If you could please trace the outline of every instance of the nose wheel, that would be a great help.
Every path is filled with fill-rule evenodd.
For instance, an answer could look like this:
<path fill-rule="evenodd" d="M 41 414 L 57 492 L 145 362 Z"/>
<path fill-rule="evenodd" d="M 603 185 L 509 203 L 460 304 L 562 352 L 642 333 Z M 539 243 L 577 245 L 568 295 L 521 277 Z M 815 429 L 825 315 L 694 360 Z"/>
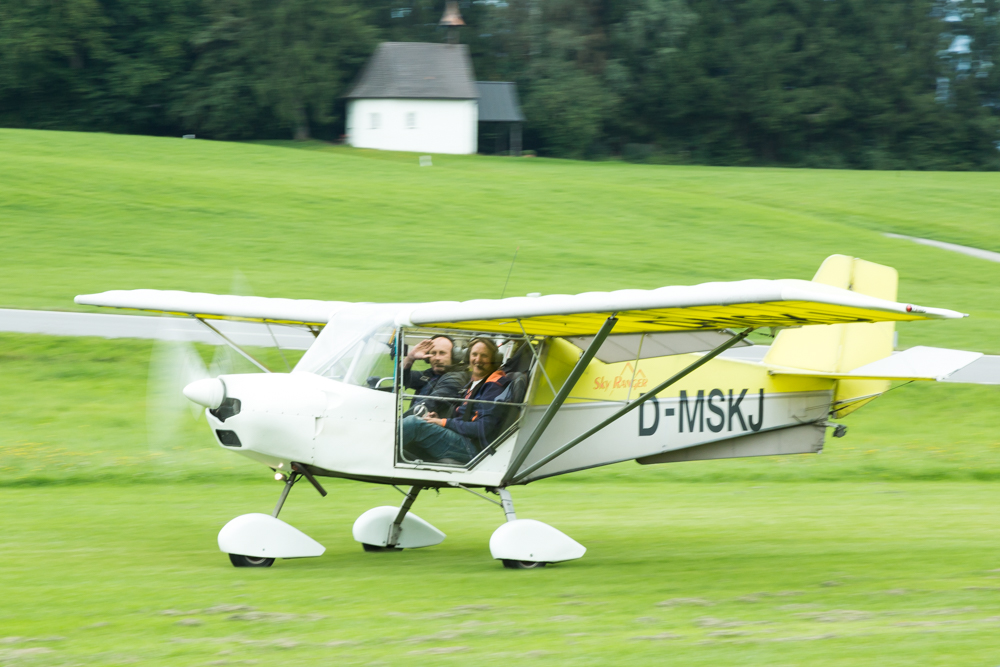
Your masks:
<path fill-rule="evenodd" d="M 229 556 L 232 565 L 236 567 L 270 567 L 274 562 L 274 558 L 248 556 L 230 553 Z"/>
<path fill-rule="evenodd" d="M 271 567 L 276 557 L 285 558 L 295 558 L 318 557 L 324 553 L 325 547 L 295 528 L 277 518 L 292 487 L 300 477 L 305 476 L 323 496 L 328 495 L 309 470 L 297 462 L 291 462 L 292 472 L 287 478 L 276 507 L 271 516 L 257 513 L 243 515 L 232 520 L 223 527 L 219 534 L 218 542 L 220 551 L 227 554 L 234 567 Z"/>

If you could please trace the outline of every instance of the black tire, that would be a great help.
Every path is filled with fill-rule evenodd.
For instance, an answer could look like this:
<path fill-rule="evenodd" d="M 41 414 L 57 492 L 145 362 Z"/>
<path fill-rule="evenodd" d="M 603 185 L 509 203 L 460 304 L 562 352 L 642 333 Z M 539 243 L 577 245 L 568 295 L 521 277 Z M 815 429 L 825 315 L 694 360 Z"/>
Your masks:
<path fill-rule="evenodd" d="M 255 557 L 236 554 L 229 554 L 230 561 L 234 567 L 270 567 L 274 562 L 275 558 Z"/>
<path fill-rule="evenodd" d="M 522 561 L 518 560 L 502 559 L 503 566 L 508 569 L 535 569 L 544 567 L 548 563 L 542 562 Z"/>
<path fill-rule="evenodd" d="M 365 552 L 398 552 L 403 550 L 400 548 L 394 547 L 382 546 L 374 545 L 366 543 L 362 543 L 363 548 Z"/>

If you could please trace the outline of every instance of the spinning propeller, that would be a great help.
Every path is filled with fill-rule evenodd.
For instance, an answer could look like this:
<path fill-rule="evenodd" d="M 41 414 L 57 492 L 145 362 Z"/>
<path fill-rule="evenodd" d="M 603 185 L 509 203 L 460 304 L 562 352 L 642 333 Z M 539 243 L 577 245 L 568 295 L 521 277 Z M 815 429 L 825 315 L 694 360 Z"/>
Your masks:
<path fill-rule="evenodd" d="M 166 316 L 161 318 L 161 334 L 153 344 L 147 382 L 147 445 L 159 461 L 171 461 L 180 456 L 187 458 L 185 453 L 205 447 L 205 428 L 196 428 L 203 417 L 205 403 L 197 404 L 185 396 L 185 388 L 199 380 L 207 380 L 224 374 L 255 372 L 256 368 L 244 360 L 225 344 L 216 345 L 211 361 L 207 365 L 195 345 L 175 326 L 176 318 Z M 237 273 L 233 281 L 232 294 L 250 295 L 244 276 Z M 221 382 L 200 384 L 209 386 L 216 385 L 221 388 Z"/>

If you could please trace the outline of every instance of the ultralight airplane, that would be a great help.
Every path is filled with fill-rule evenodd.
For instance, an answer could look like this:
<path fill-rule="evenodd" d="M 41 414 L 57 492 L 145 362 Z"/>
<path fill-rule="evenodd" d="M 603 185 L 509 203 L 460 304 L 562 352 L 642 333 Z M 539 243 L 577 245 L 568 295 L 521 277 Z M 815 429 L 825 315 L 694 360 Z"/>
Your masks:
<path fill-rule="evenodd" d="M 268 567 L 278 558 L 320 557 L 325 547 L 277 517 L 293 485 L 303 477 L 326 496 L 318 478 L 326 476 L 409 488 L 400 506 L 375 507 L 354 522 L 353 537 L 369 551 L 425 547 L 441 543 L 446 535 L 410 511 L 421 490 L 456 487 L 500 505 L 507 520 L 490 537 L 490 554 L 511 569 L 531 568 L 582 557 L 587 549 L 560 531 L 539 521 L 515 517 L 511 487 L 566 473 L 631 460 L 646 464 L 821 452 L 828 427 L 840 438 L 847 427 L 831 422 L 876 399 L 895 381 L 927 380 L 1000 384 L 1000 356 L 920 346 L 893 353 L 895 322 L 966 317 L 956 311 L 896 303 L 897 273 L 892 268 L 837 254 L 826 259 L 813 280 L 750 280 L 653 289 L 450 302 L 374 304 L 231 296 L 156 290 L 113 291 L 75 297 L 78 304 L 133 309 L 194 317 L 211 327 L 210 320 L 227 319 L 304 327 L 315 333 L 315 341 L 290 373 L 271 373 L 234 343 L 226 341 L 266 373 L 222 375 L 189 383 L 183 394 L 202 407 L 219 446 L 264 464 L 285 484 L 273 513 L 243 514 L 222 527 L 217 543 L 235 566 Z M 405 364 L 415 346 L 441 335 L 450 337 L 454 368 L 468 366 L 468 341 L 493 341 L 473 348 L 474 356 L 491 349 L 486 363 L 502 391 L 478 401 L 470 388 L 463 396 L 440 399 L 434 412 L 443 431 L 464 408 L 464 427 L 478 427 L 468 459 L 415 454 L 406 433 L 428 399 L 407 386 Z M 771 347 L 750 345 L 746 337 L 757 328 L 777 334 Z"/>

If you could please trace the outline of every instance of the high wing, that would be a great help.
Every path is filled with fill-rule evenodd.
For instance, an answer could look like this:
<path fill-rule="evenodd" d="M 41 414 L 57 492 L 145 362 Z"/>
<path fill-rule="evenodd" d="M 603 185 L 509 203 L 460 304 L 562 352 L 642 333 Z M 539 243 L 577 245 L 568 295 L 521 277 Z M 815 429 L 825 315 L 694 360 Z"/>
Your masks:
<path fill-rule="evenodd" d="M 206 319 L 228 320 L 323 327 L 329 320 L 331 313 L 345 306 L 347 302 L 241 296 L 144 289 L 132 290 L 116 290 L 95 294 L 76 296 L 76 304 L 138 310 Z"/>
<path fill-rule="evenodd" d="M 532 335 L 565 336 L 592 336 L 613 312 L 617 317 L 616 334 L 709 330 L 750 327 L 790 327 L 822 324 L 964 318 L 960 312 L 893 302 L 810 281 L 796 280 L 746 280 L 734 282 L 719 282 L 688 286 L 670 286 L 652 290 L 628 290 L 457 302 L 448 301 L 401 305 L 396 324 L 407 326 L 426 326 L 514 334 L 525 332 Z M 119 290 L 75 297 L 78 304 L 138 310 L 211 319 L 322 326 L 348 302 L 255 297 L 141 289 Z"/>
<path fill-rule="evenodd" d="M 810 281 L 796 280 L 745 280 L 734 282 L 719 282 L 688 286 L 670 286 L 652 290 L 632 290 L 456 302 L 432 302 L 406 307 L 397 318 L 397 324 L 405 326 L 426 326 L 513 334 L 522 333 L 547 336 L 592 336 L 610 315 L 617 314 L 615 333 L 643 333 L 755 327 L 793 327 L 809 325 L 961 318 L 967 315 L 955 311 L 902 304 Z"/>

